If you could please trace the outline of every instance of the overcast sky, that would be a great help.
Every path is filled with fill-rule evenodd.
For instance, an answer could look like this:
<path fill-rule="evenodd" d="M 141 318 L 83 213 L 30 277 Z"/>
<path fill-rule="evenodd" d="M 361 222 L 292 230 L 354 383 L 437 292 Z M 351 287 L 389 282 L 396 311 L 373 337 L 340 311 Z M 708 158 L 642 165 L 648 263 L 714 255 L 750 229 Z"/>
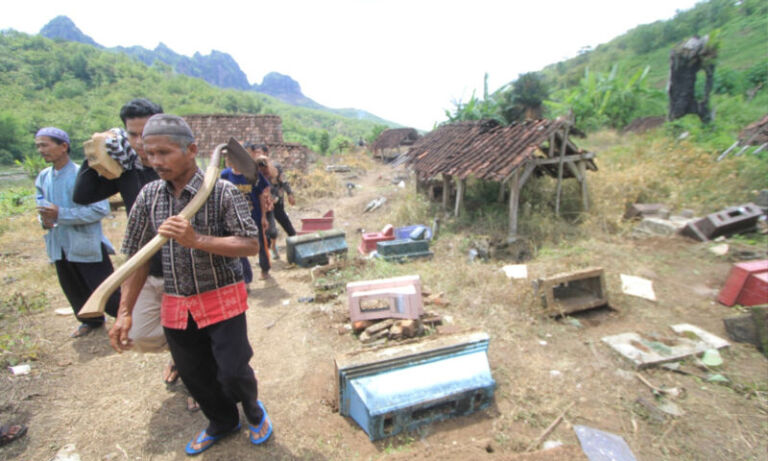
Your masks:
<path fill-rule="evenodd" d="M 355 107 L 400 124 L 426 130 L 445 118 L 444 111 L 452 108 L 455 100 L 467 100 L 475 89 L 482 96 L 483 76 L 488 71 L 491 91 L 523 74 L 578 54 L 582 47 L 602 44 L 636 26 L 673 17 L 676 11 L 694 7 L 696 0 L 529 0 L 523 1 L 467 0 L 463 1 L 401 0 L 317 0 L 176 2 L 135 0 L 123 2 L 21 0 L 17 2 L 4 1 L 0 15 L 0 28 L 35 34 L 56 15 L 65 15 L 96 42 L 107 47 L 139 45 L 153 50 L 160 41 L 181 55 L 207 54 L 213 49 L 231 54 L 252 83 L 261 83 L 264 74 L 273 71 L 286 74 L 298 81 L 305 95 L 328 107 Z"/>

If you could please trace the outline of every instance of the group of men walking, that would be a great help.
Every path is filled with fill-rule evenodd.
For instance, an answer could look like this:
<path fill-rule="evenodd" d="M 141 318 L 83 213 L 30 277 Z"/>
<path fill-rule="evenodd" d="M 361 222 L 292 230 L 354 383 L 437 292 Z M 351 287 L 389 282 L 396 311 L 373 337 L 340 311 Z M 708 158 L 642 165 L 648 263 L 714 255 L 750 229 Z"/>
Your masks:
<path fill-rule="evenodd" d="M 120 164 L 124 172 L 117 178 L 109 180 L 85 162 L 79 168 L 71 159 L 69 134 L 53 126 L 38 130 L 35 140 L 38 151 L 51 166 L 42 171 L 35 182 L 40 223 L 46 231 L 45 240 L 49 259 L 55 264 L 60 284 L 76 315 L 95 288 L 114 271 L 108 255 L 115 250 L 103 235 L 100 221 L 111 213 L 107 198 L 119 192 L 129 215 L 121 251 L 131 257 L 158 234 L 168 239 L 159 252 L 133 272 L 107 302 L 105 312 L 117 318 L 108 333 L 112 347 L 121 352 L 130 348 L 144 353 L 170 349 L 172 360 L 164 378 L 171 383 L 178 373 L 191 395 L 191 402 L 208 418 L 208 425 L 191 439 L 184 449 L 189 456 L 203 452 L 223 437 L 241 429 L 237 402 L 242 404 L 252 444 L 261 444 L 269 438 L 273 428 L 263 403 L 259 400 L 257 380 L 249 362 L 254 353 L 248 341 L 245 312 L 252 273 L 247 257 L 258 254 L 262 278 L 269 277 L 270 255 L 277 256 L 275 220 L 279 221 L 288 235 L 296 234 L 284 210 L 284 201 L 295 202 L 290 186 L 283 180 L 281 168 L 269 161 L 267 146 L 249 145 L 260 171 L 258 184 L 251 184 L 232 168 L 226 168 L 199 210 L 189 221 L 178 214 L 202 190 L 203 173 L 196 164 L 197 147 L 193 132 L 182 117 L 163 113 L 162 107 L 145 99 L 134 99 L 121 108 L 120 116 L 125 127 L 112 129 L 106 145 L 110 156 Z M 70 336 L 80 338 L 105 323 L 103 317 L 92 319 L 77 318 L 82 322 Z"/>

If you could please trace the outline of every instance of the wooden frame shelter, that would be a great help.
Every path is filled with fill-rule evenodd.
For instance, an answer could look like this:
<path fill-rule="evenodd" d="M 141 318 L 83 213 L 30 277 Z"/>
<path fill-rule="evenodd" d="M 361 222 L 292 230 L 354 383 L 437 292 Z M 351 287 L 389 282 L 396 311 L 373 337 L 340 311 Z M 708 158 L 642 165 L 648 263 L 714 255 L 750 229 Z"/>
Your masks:
<path fill-rule="evenodd" d="M 448 210 L 452 180 L 456 182 L 455 216 L 459 215 L 462 208 L 467 178 L 471 177 L 501 183 L 499 199 L 503 200 L 506 186 L 509 190 L 509 239 L 517 237 L 519 199 L 521 189 L 534 172 L 540 175 L 546 174 L 557 178 L 556 212 L 559 216 L 560 200 L 563 179 L 574 178 L 581 184 L 583 208 L 588 210 L 587 170 L 597 171 L 593 153 L 581 150 L 570 139 L 572 135 L 584 136 L 569 121 L 560 118 L 555 120 L 532 120 L 504 126 L 493 120 L 467 121 L 444 125 L 429 133 L 413 145 L 407 155 L 409 164 L 417 174 L 418 182 L 429 181 L 442 176 L 443 188 L 443 207 Z"/>

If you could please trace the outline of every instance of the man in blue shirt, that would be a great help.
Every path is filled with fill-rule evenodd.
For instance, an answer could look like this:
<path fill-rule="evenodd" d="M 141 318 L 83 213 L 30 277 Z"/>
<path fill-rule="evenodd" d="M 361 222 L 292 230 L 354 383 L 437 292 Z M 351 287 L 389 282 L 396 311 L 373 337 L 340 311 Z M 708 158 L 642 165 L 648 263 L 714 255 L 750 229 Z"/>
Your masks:
<path fill-rule="evenodd" d="M 110 214 L 109 203 L 104 200 L 85 206 L 75 204 L 71 198 L 79 167 L 70 158 L 70 139 L 66 132 L 53 126 L 39 129 L 35 137 L 36 148 L 46 162 L 53 165 L 42 170 L 35 181 L 38 212 L 41 224 L 47 231 L 45 238 L 46 250 L 50 261 L 54 263 L 60 284 L 76 316 L 95 288 L 114 271 L 108 253 L 114 253 L 114 249 L 102 233 L 101 220 Z M 79 319 L 82 323 L 70 336 L 75 338 L 84 336 L 104 324 L 104 317 L 89 319 Z M 112 316 L 116 315 L 119 299 L 119 291 L 110 296 L 105 311 Z"/>

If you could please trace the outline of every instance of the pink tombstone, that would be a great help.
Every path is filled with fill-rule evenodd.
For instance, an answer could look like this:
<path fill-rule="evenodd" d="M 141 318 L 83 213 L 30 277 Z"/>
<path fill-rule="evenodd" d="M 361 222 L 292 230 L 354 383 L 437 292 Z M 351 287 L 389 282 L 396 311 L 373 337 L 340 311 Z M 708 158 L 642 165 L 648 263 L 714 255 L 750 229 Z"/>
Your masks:
<path fill-rule="evenodd" d="M 418 319 L 423 313 L 420 276 L 415 275 L 368 281 L 351 282 L 346 285 L 351 321 L 370 320 L 385 318 Z"/>
<path fill-rule="evenodd" d="M 301 230 L 297 231 L 297 235 L 301 235 L 323 230 L 329 230 L 333 228 L 333 224 L 334 214 L 333 210 L 330 210 L 320 218 L 301 218 L 302 226 Z"/>
<path fill-rule="evenodd" d="M 388 224 L 379 232 L 363 233 L 361 242 L 357 250 L 363 255 L 367 255 L 368 254 L 377 248 L 377 242 L 393 240 L 395 239 L 395 231 L 393 225 Z"/>

